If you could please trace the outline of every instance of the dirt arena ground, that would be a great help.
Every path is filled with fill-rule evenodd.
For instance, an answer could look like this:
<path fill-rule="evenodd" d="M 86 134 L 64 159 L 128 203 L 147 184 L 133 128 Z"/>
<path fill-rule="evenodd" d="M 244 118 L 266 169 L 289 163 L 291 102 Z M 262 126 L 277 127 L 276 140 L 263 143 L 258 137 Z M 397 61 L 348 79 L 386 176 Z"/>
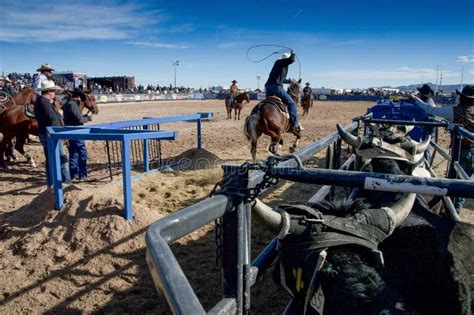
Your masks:
<path fill-rule="evenodd" d="M 145 260 L 144 233 L 149 224 L 163 216 L 206 198 L 222 174 L 218 167 L 205 170 L 175 171 L 148 174 L 133 183 L 134 220 L 127 222 L 121 217 L 122 201 L 121 182 L 109 182 L 105 171 L 96 167 L 106 164 L 104 142 L 90 142 L 88 146 L 93 180 L 76 184 L 66 189 L 64 209 L 59 212 L 53 211 L 54 196 L 45 186 L 42 151 L 39 143 L 32 143 L 27 149 L 39 163 L 39 167 L 33 170 L 24 161 L 16 162 L 0 172 L 0 314 L 33 313 L 161 313 L 164 309 L 154 288 Z M 221 162 L 242 162 L 250 158 L 249 145 L 243 134 L 243 121 L 227 120 L 222 101 L 165 101 L 100 105 L 100 114 L 94 117 L 93 122 L 97 123 L 202 112 L 214 112 L 214 119 L 203 122 L 203 147 L 218 157 Z M 210 224 L 173 243 L 173 250 L 204 306 L 209 310 L 220 298 L 220 271 L 215 267 L 214 226 Z M 301 147 L 335 131 L 335 123 L 348 124 L 353 116 L 362 115 L 373 103 L 359 102 L 318 102 L 307 117 L 301 119 L 305 129 Z M 289 299 L 273 283 L 270 272 L 252 290 L 252 308 L 256 314 L 280 314 Z M 179 137 L 177 141 L 163 143 L 163 157 L 172 157 L 196 146 L 196 127 L 194 123 L 177 123 L 162 126 L 162 130 L 179 130 Z M 289 183 L 281 183 L 265 195 L 265 200 L 271 204 L 283 202 L 305 202 L 315 191 L 315 186 Z M 253 258 L 273 236 L 254 223 L 253 236 Z M 474 222 L 474 206 L 471 199 L 462 215 L 465 221 Z M 258 158 L 267 156 L 268 139 L 264 138 L 259 143 Z M 447 167 L 438 157 L 435 161 L 435 170 L 441 176 Z M 257 102 L 253 102 L 243 110 L 242 117 L 246 117 Z M 284 149 L 286 153 L 293 138 L 286 134 Z M 446 147 L 449 140 L 444 136 L 440 142 Z M 317 159 L 322 160 L 324 156 L 320 154 Z"/>

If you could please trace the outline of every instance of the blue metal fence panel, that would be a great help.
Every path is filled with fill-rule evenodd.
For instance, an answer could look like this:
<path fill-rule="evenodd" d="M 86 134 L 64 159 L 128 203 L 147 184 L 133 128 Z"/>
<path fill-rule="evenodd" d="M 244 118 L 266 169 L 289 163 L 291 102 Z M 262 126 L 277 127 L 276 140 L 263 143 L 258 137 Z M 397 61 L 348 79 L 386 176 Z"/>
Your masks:
<path fill-rule="evenodd" d="M 121 148 L 123 177 L 124 217 L 128 220 L 133 218 L 132 208 L 131 177 L 131 142 L 135 140 L 143 140 L 144 168 L 144 172 L 149 171 L 148 140 L 152 139 L 163 140 L 176 140 L 178 136 L 178 131 L 151 130 L 148 126 L 157 124 L 186 121 L 197 121 L 197 147 L 201 149 L 202 145 L 201 129 L 202 131 L 202 119 L 213 118 L 213 113 L 207 112 L 194 114 L 156 118 L 147 118 L 140 120 L 135 120 L 76 127 L 48 127 L 48 136 L 47 140 L 48 152 L 48 167 L 53 183 L 47 182 L 54 185 L 55 203 L 55 209 L 60 211 L 64 202 L 61 173 L 61 167 L 59 150 L 60 140 L 117 141 L 121 141 Z M 144 129 L 120 129 L 130 127 L 137 127 L 138 125 Z"/>

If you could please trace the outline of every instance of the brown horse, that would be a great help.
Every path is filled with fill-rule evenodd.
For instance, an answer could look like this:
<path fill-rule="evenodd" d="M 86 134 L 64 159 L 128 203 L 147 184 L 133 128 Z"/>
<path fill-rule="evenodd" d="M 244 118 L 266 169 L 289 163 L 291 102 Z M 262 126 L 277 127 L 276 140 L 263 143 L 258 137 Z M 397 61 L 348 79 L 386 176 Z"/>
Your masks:
<path fill-rule="evenodd" d="M 297 80 L 292 80 L 290 85 L 287 90 L 287 92 L 292 98 L 296 106 L 298 104 L 300 100 L 301 94 L 300 81 L 302 80 L 296 81 Z"/>
<path fill-rule="evenodd" d="M 301 104 L 303 111 L 302 116 L 309 114 L 309 110 L 313 105 L 313 97 L 312 93 L 308 93 L 304 95 Z"/>
<path fill-rule="evenodd" d="M 231 119 L 232 117 L 232 110 L 234 110 L 234 120 L 240 120 L 240 113 L 245 103 L 249 103 L 250 101 L 249 93 L 245 92 L 235 96 L 231 105 L 230 101 L 230 97 L 225 100 L 227 113 L 228 117 L 226 118 Z"/>
<path fill-rule="evenodd" d="M 17 105 L 32 104 L 36 101 L 36 95 L 35 91 L 31 88 L 26 88 L 21 91 L 12 95 L 13 96 L 9 97 L 9 100 L 4 103 L 0 106 L 0 115 L 5 110 L 13 107 Z"/>
<path fill-rule="evenodd" d="M 15 136 L 16 138 L 15 149 L 24 156 L 32 167 L 36 167 L 36 164 L 32 157 L 24 150 L 24 146 L 29 133 L 37 136 L 39 133 L 39 127 L 36 119 L 28 116 L 26 113 L 27 109 L 27 105 L 18 105 L 6 110 L 0 117 L 0 130 L 3 134 L 3 138 L 0 147 L 0 165 L 4 166 L 4 153 L 7 148 L 11 146 L 12 140 Z M 81 111 L 85 107 L 94 114 L 98 114 L 98 109 L 95 97 L 92 93 L 86 92 L 86 100 L 80 102 L 80 107 Z M 59 111 L 62 105 L 59 99 L 55 98 L 53 105 Z"/>
<path fill-rule="evenodd" d="M 248 140 L 251 141 L 251 153 L 253 162 L 256 162 L 257 142 L 259 137 L 263 134 L 270 136 L 271 140 L 269 151 L 273 154 L 278 155 L 279 148 L 283 143 L 282 137 L 285 132 L 289 132 L 296 136 L 295 142 L 293 144 L 290 148 L 290 152 L 293 153 L 299 144 L 301 136 L 301 133 L 290 127 L 290 122 L 286 107 L 278 97 L 272 96 L 261 102 L 252 110 L 251 115 L 246 118 L 244 128 L 244 132 Z M 284 114 L 281 109 L 286 110 Z"/>

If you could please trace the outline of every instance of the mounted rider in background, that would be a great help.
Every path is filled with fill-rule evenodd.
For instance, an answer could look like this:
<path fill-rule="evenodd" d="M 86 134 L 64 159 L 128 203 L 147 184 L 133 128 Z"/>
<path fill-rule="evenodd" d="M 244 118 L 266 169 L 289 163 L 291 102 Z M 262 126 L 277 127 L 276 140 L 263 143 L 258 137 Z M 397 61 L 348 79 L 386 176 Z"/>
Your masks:
<path fill-rule="evenodd" d="M 238 95 L 239 89 L 237 85 L 238 82 L 235 80 L 234 80 L 231 82 L 232 84 L 229 89 L 230 90 L 229 105 L 232 106 L 234 98 Z"/>
<path fill-rule="evenodd" d="M 306 85 L 304 89 L 303 90 L 303 94 L 301 98 L 301 101 L 303 101 L 305 96 L 308 94 L 312 94 L 312 90 L 310 86 L 310 83 L 308 82 L 304 85 Z"/>
<path fill-rule="evenodd" d="M 39 74 L 35 74 L 33 77 L 33 84 L 32 88 L 39 94 L 41 93 L 41 87 L 44 82 L 47 81 L 51 80 L 53 70 L 54 71 L 55 71 L 50 64 L 42 64 L 41 67 L 36 70 L 37 72 L 41 72 Z"/>
<path fill-rule="evenodd" d="M 265 85 L 266 97 L 275 96 L 279 97 L 288 107 L 290 116 L 291 123 L 291 127 L 295 129 L 298 132 L 304 129 L 299 122 L 299 119 L 296 105 L 291 97 L 283 88 L 283 84 L 290 84 L 292 80 L 286 79 L 288 68 L 290 64 L 294 63 L 296 55 L 293 51 L 283 54 L 281 59 L 277 60 L 274 64 L 267 81 Z"/>

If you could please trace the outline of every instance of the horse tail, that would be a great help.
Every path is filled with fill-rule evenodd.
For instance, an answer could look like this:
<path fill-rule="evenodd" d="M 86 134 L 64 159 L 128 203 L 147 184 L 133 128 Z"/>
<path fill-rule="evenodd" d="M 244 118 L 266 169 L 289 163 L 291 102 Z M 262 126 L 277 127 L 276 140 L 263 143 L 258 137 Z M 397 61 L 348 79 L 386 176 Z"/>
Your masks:
<path fill-rule="evenodd" d="M 258 137 L 257 138 L 257 134 L 256 130 L 258 122 L 260 118 L 260 115 L 258 111 L 257 113 L 253 114 L 252 114 L 246 118 L 244 126 L 244 133 L 248 140 L 252 142 L 256 142 Z"/>

